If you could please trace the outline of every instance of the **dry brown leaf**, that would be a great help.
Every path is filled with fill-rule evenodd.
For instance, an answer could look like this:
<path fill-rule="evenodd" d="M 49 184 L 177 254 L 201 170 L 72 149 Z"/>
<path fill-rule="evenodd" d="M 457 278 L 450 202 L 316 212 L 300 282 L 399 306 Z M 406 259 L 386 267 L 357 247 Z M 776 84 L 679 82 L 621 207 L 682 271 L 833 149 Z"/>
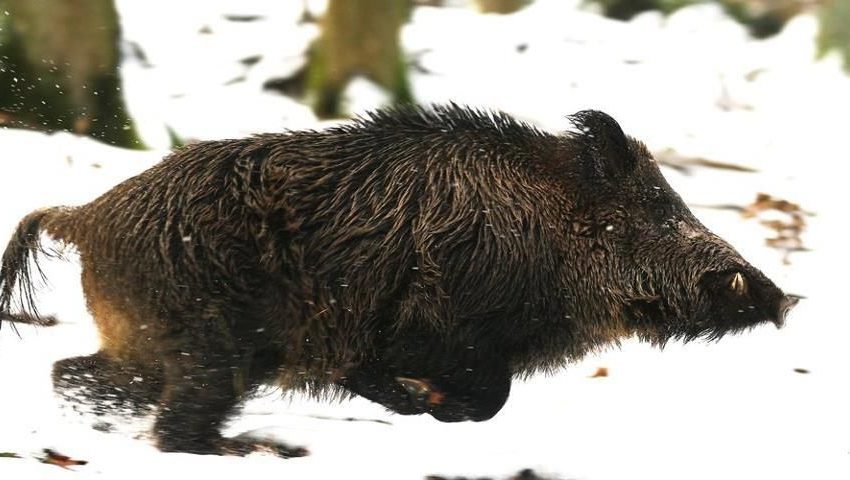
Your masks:
<path fill-rule="evenodd" d="M 758 193 L 755 201 L 751 204 L 744 207 L 739 211 L 744 218 L 754 218 L 763 212 L 774 210 L 784 214 L 786 218 L 780 219 L 760 220 L 761 224 L 775 232 L 775 236 L 765 239 L 767 245 L 783 252 L 783 262 L 788 265 L 790 253 L 807 250 L 801 237 L 806 225 L 805 217 L 814 215 L 802 209 L 798 204 L 763 193 Z"/>
<path fill-rule="evenodd" d="M 45 457 L 41 459 L 42 463 L 54 465 L 67 469 L 71 466 L 86 465 L 89 461 L 73 459 L 65 455 L 59 453 L 51 449 L 44 449 Z"/>
<path fill-rule="evenodd" d="M 758 171 L 752 167 L 699 157 L 691 157 L 682 155 L 672 149 L 666 149 L 655 153 L 654 151 L 653 156 L 659 164 L 667 166 L 689 176 L 695 167 L 701 167 L 750 173 Z"/>

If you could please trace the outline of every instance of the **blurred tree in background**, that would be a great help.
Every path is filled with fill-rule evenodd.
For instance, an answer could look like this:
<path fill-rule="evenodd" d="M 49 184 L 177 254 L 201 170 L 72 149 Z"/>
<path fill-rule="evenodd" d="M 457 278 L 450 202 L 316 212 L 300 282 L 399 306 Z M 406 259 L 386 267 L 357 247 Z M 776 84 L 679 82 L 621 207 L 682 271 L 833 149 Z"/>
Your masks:
<path fill-rule="evenodd" d="M 820 29 L 818 41 L 819 54 L 823 55 L 833 49 L 837 49 L 842 53 L 845 69 L 850 73 L 850 0 L 826 0 L 819 13 L 820 23 Z"/>
<path fill-rule="evenodd" d="M 751 34 L 757 38 L 765 38 L 779 33 L 789 20 L 800 13 L 813 3 L 799 0 L 718 0 L 728 14 L 747 27 Z"/>
<path fill-rule="evenodd" d="M 120 30 L 113 0 L 0 0 L 0 125 L 48 131 L 68 131 L 86 135 L 113 145 L 131 148 L 143 148 L 124 104 L 118 68 L 120 60 L 119 46 Z"/>
<path fill-rule="evenodd" d="M 407 76 L 407 65 L 400 43 L 400 32 L 402 25 L 408 21 L 412 4 L 407 0 L 331 0 L 320 24 L 321 30 L 320 36 L 311 48 L 307 77 L 307 92 L 312 101 L 314 113 L 321 118 L 340 116 L 340 96 L 350 80 L 357 75 L 362 75 L 389 91 L 395 103 L 411 103 L 413 99 Z"/>
<path fill-rule="evenodd" d="M 764 38 L 778 33 L 789 19 L 801 12 L 809 4 L 800 0 L 712 0 L 721 5 L 726 13 L 747 27 L 751 34 L 757 38 Z M 600 5 L 605 15 L 612 18 L 627 20 L 644 11 L 655 10 L 668 14 L 686 6 L 709 2 L 705 0 L 589 0 Z"/>
<path fill-rule="evenodd" d="M 49 131 L 70 131 L 123 147 L 142 148 L 135 127 L 125 107 L 118 70 L 120 61 L 120 29 L 114 0 L 0 0 L 0 125 Z M 409 19 L 413 5 L 445 6 L 443 0 L 330 0 L 327 9 L 320 21 L 320 33 L 309 49 L 307 66 L 294 77 L 277 81 L 280 87 L 266 86 L 308 100 L 319 118 L 340 117 L 342 93 L 354 77 L 363 76 L 387 90 L 396 104 L 414 101 L 408 78 L 408 63 L 401 46 L 400 30 Z M 776 34 L 795 14 L 817 8 L 821 25 L 818 43 L 820 54 L 839 49 L 850 71 L 850 0 L 585 0 L 599 5 L 607 16 L 626 20 L 645 10 L 659 10 L 666 13 L 697 3 L 718 2 L 733 17 L 747 26 L 756 38 Z M 467 0 L 484 13 L 512 13 L 528 5 L 534 0 Z"/>
<path fill-rule="evenodd" d="M 600 6 L 604 15 L 621 20 L 627 20 L 644 11 L 656 10 L 668 14 L 686 6 L 712 2 L 719 3 L 726 13 L 748 28 L 751 34 L 757 38 L 765 38 L 779 33 L 789 20 L 802 12 L 816 9 L 819 17 L 819 32 L 818 45 L 821 56 L 833 48 L 842 52 L 846 71 L 850 72 L 850 0 L 585 0 Z"/>
<path fill-rule="evenodd" d="M 479 10 L 483 13 L 494 13 L 507 14 L 515 12 L 528 5 L 533 0 L 476 0 Z"/>

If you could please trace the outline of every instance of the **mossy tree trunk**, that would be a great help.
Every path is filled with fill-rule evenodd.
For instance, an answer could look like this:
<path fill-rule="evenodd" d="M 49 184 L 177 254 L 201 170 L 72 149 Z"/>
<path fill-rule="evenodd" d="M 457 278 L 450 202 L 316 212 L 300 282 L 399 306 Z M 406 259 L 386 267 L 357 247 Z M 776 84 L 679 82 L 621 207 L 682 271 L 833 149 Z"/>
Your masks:
<path fill-rule="evenodd" d="M 818 48 L 821 55 L 822 55 L 833 49 L 837 49 L 843 57 L 845 70 L 850 73 L 850 0 L 827 0 L 821 5 L 819 14 L 820 28 L 818 40 Z"/>
<path fill-rule="evenodd" d="M 507 14 L 515 12 L 521 9 L 530 3 L 532 0 L 476 0 L 479 10 L 483 13 L 492 13 Z"/>
<path fill-rule="evenodd" d="M 86 135 L 113 145 L 131 148 L 143 148 L 124 104 L 118 68 L 120 59 L 119 48 L 120 32 L 117 13 L 112 0 L 0 0 L 0 122 L 6 126 L 52 131 L 63 130 Z"/>
<path fill-rule="evenodd" d="M 321 23 L 321 35 L 311 49 L 307 78 L 308 94 L 312 100 L 314 112 L 321 118 L 340 116 L 340 96 L 350 80 L 357 75 L 362 75 L 391 92 L 394 102 L 405 103 L 412 101 L 412 95 L 407 76 L 407 68 L 400 42 L 400 29 L 410 16 L 410 0 L 331 0 Z"/>

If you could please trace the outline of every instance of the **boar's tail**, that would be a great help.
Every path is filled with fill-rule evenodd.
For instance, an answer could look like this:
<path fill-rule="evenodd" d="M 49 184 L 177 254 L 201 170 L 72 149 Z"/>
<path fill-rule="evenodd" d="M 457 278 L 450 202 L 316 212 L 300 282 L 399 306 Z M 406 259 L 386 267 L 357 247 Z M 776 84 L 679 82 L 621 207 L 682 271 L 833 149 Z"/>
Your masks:
<path fill-rule="evenodd" d="M 36 254 L 40 252 L 48 255 L 52 254 L 44 250 L 41 244 L 41 233 L 44 228 L 44 222 L 59 216 L 63 216 L 67 209 L 57 207 L 34 211 L 22 219 L 7 246 L 3 255 L 0 265 L 0 326 L 5 321 L 13 322 L 13 328 L 17 332 L 14 323 L 27 323 L 44 326 L 56 324 L 55 318 L 40 318 L 35 303 L 35 289 L 32 276 L 33 268 L 43 280 L 44 276 L 37 262 Z M 23 313 L 11 314 L 13 295 L 16 286 L 18 287 L 20 303 Z"/>

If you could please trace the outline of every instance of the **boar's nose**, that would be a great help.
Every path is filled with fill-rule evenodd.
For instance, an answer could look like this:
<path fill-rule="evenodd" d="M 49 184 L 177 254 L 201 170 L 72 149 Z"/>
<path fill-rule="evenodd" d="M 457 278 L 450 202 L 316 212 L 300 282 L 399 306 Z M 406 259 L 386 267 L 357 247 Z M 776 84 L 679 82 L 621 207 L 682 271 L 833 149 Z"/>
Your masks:
<path fill-rule="evenodd" d="M 790 294 L 784 296 L 779 302 L 773 318 L 771 321 L 776 325 L 777 329 L 781 329 L 785 324 L 787 315 L 794 306 L 804 297 L 797 295 Z"/>

